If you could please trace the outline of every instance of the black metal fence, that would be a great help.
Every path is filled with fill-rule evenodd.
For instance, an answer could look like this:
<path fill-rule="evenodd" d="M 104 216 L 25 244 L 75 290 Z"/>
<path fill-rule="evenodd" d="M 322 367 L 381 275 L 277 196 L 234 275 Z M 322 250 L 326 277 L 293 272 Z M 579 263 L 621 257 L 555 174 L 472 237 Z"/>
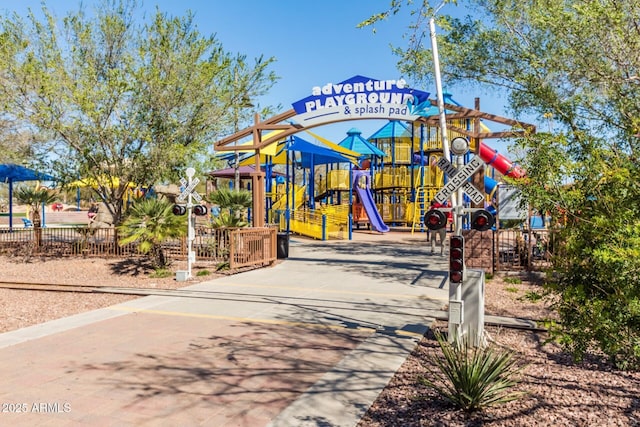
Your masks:
<path fill-rule="evenodd" d="M 119 245 L 117 231 L 113 228 L 93 228 L 81 226 L 60 227 L 0 229 L 0 253 L 15 256 L 29 256 L 46 254 L 52 256 L 115 257 L 119 258 L 144 256 L 137 244 Z M 266 265 L 276 260 L 277 229 L 273 227 L 255 228 L 214 228 L 198 225 L 195 229 L 195 233 L 191 249 L 199 260 L 220 263 L 228 263 L 231 269 L 254 265 Z M 161 247 L 169 259 L 186 259 L 188 255 L 188 244 L 187 237 L 165 241 Z"/>
<path fill-rule="evenodd" d="M 516 270 L 539 271 L 545 270 L 551 266 L 551 259 L 559 246 L 557 240 L 558 233 L 553 230 L 543 229 L 502 229 L 493 233 L 494 235 L 494 265 L 496 271 L 512 271 Z"/>

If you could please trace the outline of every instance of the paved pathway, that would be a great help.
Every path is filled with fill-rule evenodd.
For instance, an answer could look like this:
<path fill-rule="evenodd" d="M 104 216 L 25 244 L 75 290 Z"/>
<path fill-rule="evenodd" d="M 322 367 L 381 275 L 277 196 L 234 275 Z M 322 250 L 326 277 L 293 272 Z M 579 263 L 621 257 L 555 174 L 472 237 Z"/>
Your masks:
<path fill-rule="evenodd" d="M 363 233 L 350 242 L 316 242 L 292 238 L 289 258 L 275 266 L 192 285 L 188 297 L 154 296 L 0 335 L 0 375 L 2 379 L 0 425 L 25 426 L 166 426 L 354 426 L 411 351 L 447 299 L 445 257 L 428 255 L 425 235 Z"/>

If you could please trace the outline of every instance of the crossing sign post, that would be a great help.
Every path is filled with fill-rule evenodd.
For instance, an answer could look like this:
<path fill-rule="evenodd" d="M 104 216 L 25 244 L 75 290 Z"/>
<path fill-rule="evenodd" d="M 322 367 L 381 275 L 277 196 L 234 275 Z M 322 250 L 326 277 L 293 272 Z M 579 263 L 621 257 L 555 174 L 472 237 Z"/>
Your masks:
<path fill-rule="evenodd" d="M 193 178 L 195 172 L 195 168 L 187 168 L 185 172 L 187 176 L 187 179 L 181 177 L 180 182 L 184 188 L 176 199 L 179 202 L 187 201 L 186 206 L 187 210 L 188 232 L 187 241 L 188 239 L 187 269 L 188 267 L 187 277 L 191 278 L 192 265 L 195 261 L 195 253 L 192 249 L 193 243 L 195 239 L 194 218 L 192 215 L 193 201 L 194 199 L 198 203 L 202 202 L 202 198 L 194 188 L 201 182 L 198 177 Z"/>
<path fill-rule="evenodd" d="M 462 293 L 463 282 L 478 282 L 479 286 L 470 286 L 469 289 L 484 290 L 484 274 L 480 271 L 472 271 L 467 275 L 464 259 L 464 238 L 461 233 L 461 219 L 465 212 L 473 212 L 477 209 L 465 209 L 461 202 L 458 206 L 454 206 L 453 211 L 456 216 L 456 235 L 452 236 L 450 241 L 449 302 L 449 331 L 450 337 L 456 336 L 460 337 L 463 332 L 472 333 L 474 342 L 480 344 L 484 338 L 482 336 L 482 325 L 484 321 L 484 313 L 483 298 L 475 298 Z M 485 162 L 476 154 L 465 166 L 458 163 L 458 169 L 443 157 L 438 161 L 437 166 L 448 176 L 449 180 L 445 186 L 438 192 L 433 199 L 439 203 L 443 203 L 456 191 L 461 190 L 465 192 L 474 203 L 479 204 L 484 201 L 484 194 L 473 186 L 468 180 Z M 462 161 L 462 153 L 467 151 L 461 149 L 458 154 L 458 162 Z M 465 315 L 466 310 L 469 315 Z"/>
<path fill-rule="evenodd" d="M 199 178 L 196 177 L 189 181 L 183 178 L 180 179 L 180 182 L 184 188 L 181 193 L 176 200 L 179 202 L 183 202 L 189 198 L 193 198 L 198 203 L 202 202 L 202 198 L 196 190 L 195 192 L 195 188 L 200 182 Z M 190 168 L 186 170 L 189 171 Z M 191 203 L 191 201 L 188 202 Z"/>
<path fill-rule="evenodd" d="M 472 158 L 470 162 L 460 169 L 456 169 L 447 159 L 443 157 L 438 161 L 437 165 L 450 179 L 448 183 L 438 192 L 434 198 L 435 201 L 442 204 L 451 197 L 452 193 L 460 188 L 471 198 L 474 203 L 478 204 L 484 202 L 484 195 L 471 184 L 468 180 L 485 162 L 477 155 Z"/>

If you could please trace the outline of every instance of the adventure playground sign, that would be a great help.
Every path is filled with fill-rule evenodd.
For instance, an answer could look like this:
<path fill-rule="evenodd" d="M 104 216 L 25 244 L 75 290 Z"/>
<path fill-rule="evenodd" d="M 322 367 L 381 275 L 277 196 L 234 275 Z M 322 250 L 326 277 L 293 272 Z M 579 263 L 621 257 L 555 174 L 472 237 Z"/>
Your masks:
<path fill-rule="evenodd" d="M 430 93 L 409 88 L 404 79 L 394 80 L 377 80 L 361 76 L 355 76 L 338 84 L 328 83 L 323 86 L 312 87 L 312 95 L 292 104 L 294 111 L 298 114 L 291 119 L 304 127 L 340 121 L 359 119 L 380 119 L 413 121 L 420 116 L 429 116 L 437 113 L 432 106 L 428 98 Z"/>

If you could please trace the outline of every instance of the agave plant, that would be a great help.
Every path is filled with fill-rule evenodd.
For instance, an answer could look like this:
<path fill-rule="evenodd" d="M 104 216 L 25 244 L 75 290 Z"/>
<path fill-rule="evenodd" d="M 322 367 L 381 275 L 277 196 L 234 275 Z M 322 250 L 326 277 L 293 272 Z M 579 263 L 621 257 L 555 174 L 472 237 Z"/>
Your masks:
<path fill-rule="evenodd" d="M 435 335 L 444 357 L 436 357 L 430 358 L 429 363 L 436 368 L 430 368 L 432 378 L 421 378 L 421 382 L 426 386 L 434 390 L 443 398 L 458 408 L 468 412 L 480 411 L 489 406 L 501 404 L 517 399 L 522 394 L 510 390 L 518 384 L 518 377 L 522 370 L 512 353 L 505 351 L 500 351 L 492 347 L 480 347 L 471 345 L 468 340 L 450 343 L 439 333 L 435 331 Z"/>
<path fill-rule="evenodd" d="M 130 209 L 126 218 L 118 228 L 121 238 L 118 244 L 123 245 L 133 243 L 138 243 L 140 252 L 150 254 L 156 268 L 162 268 L 168 265 L 167 259 L 162 248 L 162 243 L 169 239 L 184 236 L 187 231 L 187 224 L 184 217 L 173 215 L 173 203 L 163 198 L 151 198 L 137 200 Z"/>

